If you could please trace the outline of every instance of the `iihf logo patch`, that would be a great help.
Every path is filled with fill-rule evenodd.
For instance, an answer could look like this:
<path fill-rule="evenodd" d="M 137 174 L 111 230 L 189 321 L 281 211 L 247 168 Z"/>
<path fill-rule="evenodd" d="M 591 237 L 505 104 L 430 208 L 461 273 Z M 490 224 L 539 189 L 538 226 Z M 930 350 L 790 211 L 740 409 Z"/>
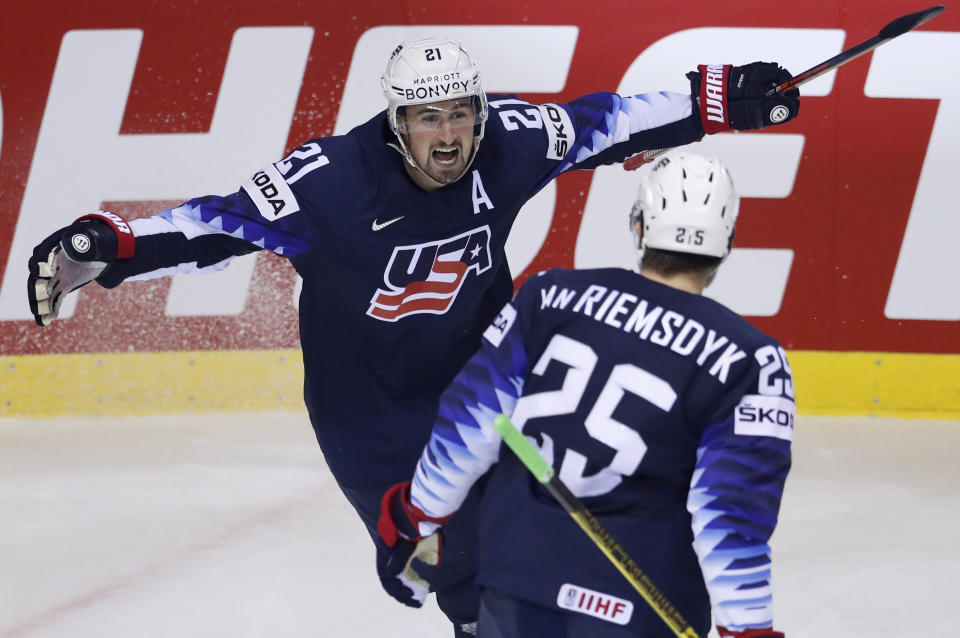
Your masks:
<path fill-rule="evenodd" d="M 486 225 L 448 239 L 432 242 L 395 248 L 384 272 L 384 287 L 377 290 L 371 299 L 367 315 L 380 320 L 393 322 L 410 315 L 423 313 L 444 314 L 453 303 L 469 272 L 480 275 L 491 267 L 489 226 Z"/>
<path fill-rule="evenodd" d="M 560 608 L 594 617 L 602 620 L 620 625 L 627 625 L 632 617 L 633 603 L 615 596 L 571 584 L 567 582 L 561 586 L 557 596 L 557 604 Z"/>

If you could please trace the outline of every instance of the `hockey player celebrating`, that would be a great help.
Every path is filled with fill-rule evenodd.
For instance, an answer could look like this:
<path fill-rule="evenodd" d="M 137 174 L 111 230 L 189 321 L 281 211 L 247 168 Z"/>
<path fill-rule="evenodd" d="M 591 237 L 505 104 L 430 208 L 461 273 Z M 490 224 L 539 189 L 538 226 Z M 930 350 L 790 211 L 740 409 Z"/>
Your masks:
<path fill-rule="evenodd" d="M 501 638 L 536 636 L 649 637 L 674 635 L 510 451 L 503 449 L 492 420 L 502 411 L 534 443 L 568 489 L 587 506 L 701 637 L 708 635 L 711 607 L 721 637 L 773 638 L 771 603 L 769 538 L 775 526 L 790 455 L 795 404 L 790 367 L 780 345 L 721 304 L 701 295 L 731 246 L 739 204 L 728 172 L 717 160 L 673 150 L 643 180 L 630 219 L 643 251 L 640 274 L 617 268 L 574 271 L 555 269 L 530 279 L 486 330 L 483 344 L 441 396 L 438 417 L 411 482 L 399 483 L 385 493 L 378 531 L 397 559 L 388 562 L 401 574 L 412 545 L 446 523 L 477 479 L 489 471 L 479 514 L 479 582 L 483 587 L 478 636 Z"/>
<path fill-rule="evenodd" d="M 542 187 L 563 172 L 617 162 L 646 149 L 679 146 L 720 130 L 760 128 L 794 118 L 800 105 L 797 94 L 765 96 L 766 89 L 791 77 L 775 63 L 703 67 L 689 74 L 693 95 L 664 92 L 625 97 L 609 93 L 590 94 L 565 104 L 531 105 L 513 96 L 484 94 L 479 68 L 457 42 L 435 37 L 396 47 L 381 78 L 388 109 L 344 135 L 307 141 L 279 162 L 268 164 L 228 196 L 201 196 L 151 217 L 128 222 L 109 212 L 95 212 L 54 233 L 35 248 L 29 264 L 28 297 L 38 325 L 55 321 L 63 296 L 92 280 L 109 289 L 124 281 L 224 268 L 232 257 L 265 248 L 290 259 L 303 281 L 299 305 L 305 403 L 327 464 L 375 540 L 380 498 L 389 486 L 409 476 L 428 437 L 440 393 L 478 346 L 485 327 L 514 292 L 503 246 L 519 209 Z M 422 570 L 444 611 L 458 627 L 475 621 L 479 594 L 473 583 L 475 534 L 470 516 L 472 499 L 450 523 L 443 567 Z M 400 579 L 382 578 L 390 595 L 414 604 L 410 590 Z"/>

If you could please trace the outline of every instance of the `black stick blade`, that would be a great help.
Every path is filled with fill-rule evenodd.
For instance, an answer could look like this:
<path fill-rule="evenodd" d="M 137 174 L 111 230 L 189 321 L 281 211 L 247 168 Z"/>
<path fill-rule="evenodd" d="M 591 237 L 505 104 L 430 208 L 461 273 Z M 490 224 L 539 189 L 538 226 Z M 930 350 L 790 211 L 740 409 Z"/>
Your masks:
<path fill-rule="evenodd" d="M 903 16 L 892 21 L 888 24 L 879 32 L 878 36 L 884 40 L 896 37 L 919 26 L 940 14 L 946 9 L 945 5 L 938 5 L 933 7 L 917 12 Z"/>

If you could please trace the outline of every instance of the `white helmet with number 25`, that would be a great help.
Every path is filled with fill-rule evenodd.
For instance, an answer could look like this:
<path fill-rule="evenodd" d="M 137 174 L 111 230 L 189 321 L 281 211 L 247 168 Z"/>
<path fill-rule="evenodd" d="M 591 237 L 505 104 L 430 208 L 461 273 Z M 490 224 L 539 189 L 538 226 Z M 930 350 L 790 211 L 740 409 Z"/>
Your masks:
<path fill-rule="evenodd" d="M 641 247 L 723 258 L 729 253 L 739 209 L 739 199 L 728 171 L 717 159 L 673 149 L 663 156 L 641 181 L 638 196 L 630 215 L 631 227 L 635 231 L 637 221 L 643 221 Z"/>
<path fill-rule="evenodd" d="M 405 140 L 404 107 L 464 98 L 469 98 L 474 106 L 475 116 L 472 154 L 466 166 L 471 164 L 484 133 L 488 110 L 486 96 L 482 88 L 480 70 L 458 42 L 447 38 L 427 38 L 408 43 L 401 43 L 392 53 L 380 83 L 388 103 L 388 120 L 390 128 L 396 135 L 406 159 L 413 166 L 417 166 Z"/>

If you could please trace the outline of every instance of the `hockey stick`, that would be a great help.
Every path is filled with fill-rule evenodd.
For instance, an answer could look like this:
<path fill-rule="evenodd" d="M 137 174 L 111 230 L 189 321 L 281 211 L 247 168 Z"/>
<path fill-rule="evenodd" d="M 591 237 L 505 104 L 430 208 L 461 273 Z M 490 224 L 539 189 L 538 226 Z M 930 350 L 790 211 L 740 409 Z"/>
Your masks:
<path fill-rule="evenodd" d="M 504 414 L 499 414 L 494 421 L 494 427 L 514 453 L 578 524 L 641 596 L 679 638 L 700 638 L 678 611 L 640 569 L 621 546 L 615 541 L 599 522 L 555 475 L 553 469 L 532 445 Z"/>
<path fill-rule="evenodd" d="M 914 29 L 937 16 L 946 9 L 945 5 L 938 5 L 933 7 L 897 18 L 882 28 L 878 34 L 795 76 L 789 80 L 770 89 L 765 95 L 770 96 L 776 93 L 782 93 L 798 87 L 871 51 L 882 44 L 907 32 Z M 644 151 L 625 160 L 623 166 L 625 170 L 634 170 L 647 163 L 671 149 L 663 148 Z"/>
<path fill-rule="evenodd" d="M 781 93 L 802 85 L 833 69 L 841 66 L 871 51 L 882 44 L 907 32 L 923 24 L 940 14 L 946 9 L 945 5 L 938 5 L 927 9 L 903 16 L 892 21 L 882 28 L 878 34 L 801 73 L 789 80 L 769 90 L 765 95 L 770 96 L 776 93 Z"/>

